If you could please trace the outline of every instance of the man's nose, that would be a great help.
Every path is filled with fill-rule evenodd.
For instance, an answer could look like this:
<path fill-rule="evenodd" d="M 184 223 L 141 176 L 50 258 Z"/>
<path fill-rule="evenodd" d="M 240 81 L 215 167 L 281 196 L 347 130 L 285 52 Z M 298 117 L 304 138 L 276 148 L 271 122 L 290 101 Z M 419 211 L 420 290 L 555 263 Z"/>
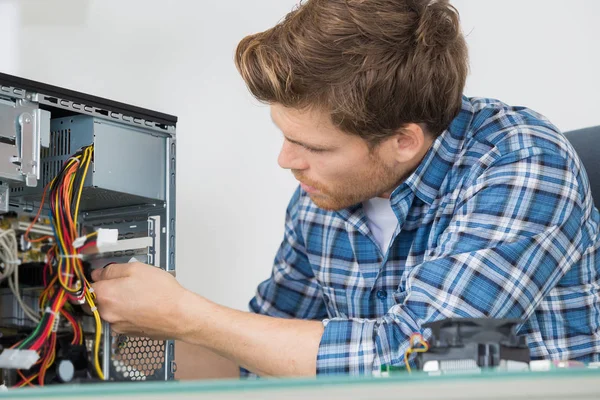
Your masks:
<path fill-rule="evenodd" d="M 300 170 L 304 170 L 308 168 L 308 164 L 306 160 L 301 155 L 296 146 L 291 143 L 284 141 L 278 157 L 278 163 L 281 168 L 285 169 Z"/>

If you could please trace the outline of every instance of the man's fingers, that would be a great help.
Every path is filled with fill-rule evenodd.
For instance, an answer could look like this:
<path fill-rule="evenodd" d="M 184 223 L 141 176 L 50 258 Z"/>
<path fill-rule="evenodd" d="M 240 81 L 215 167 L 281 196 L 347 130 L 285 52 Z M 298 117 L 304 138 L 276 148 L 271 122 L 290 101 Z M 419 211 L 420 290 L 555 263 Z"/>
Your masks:
<path fill-rule="evenodd" d="M 91 288 L 92 288 L 96 296 L 95 303 L 99 303 L 101 301 L 100 297 L 104 297 L 103 288 L 104 283 L 100 281 L 95 282 L 91 284 Z"/>
<path fill-rule="evenodd" d="M 111 264 L 103 268 L 96 269 L 91 273 L 92 280 L 96 282 L 104 280 L 121 278 L 130 276 L 132 268 L 132 264 Z"/>
<path fill-rule="evenodd" d="M 117 316 L 117 314 L 115 314 L 110 311 L 110 307 L 106 307 L 98 303 L 97 308 L 102 320 L 111 324 L 111 329 L 113 324 L 122 322 L 122 319 Z"/>

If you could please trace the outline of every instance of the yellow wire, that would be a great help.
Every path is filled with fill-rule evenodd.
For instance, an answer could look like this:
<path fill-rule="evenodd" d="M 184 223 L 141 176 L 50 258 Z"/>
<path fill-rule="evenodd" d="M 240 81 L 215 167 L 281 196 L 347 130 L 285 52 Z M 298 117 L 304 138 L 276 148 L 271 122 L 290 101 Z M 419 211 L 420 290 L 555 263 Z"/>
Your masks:
<path fill-rule="evenodd" d="M 80 184 L 77 201 L 76 200 L 75 219 L 75 223 L 77 222 L 79 209 L 80 200 L 81 198 L 83 185 L 85 181 L 89 168 L 88 168 L 92 158 L 91 155 L 92 150 L 93 152 L 93 146 L 88 146 L 84 152 L 84 156 L 85 154 L 87 157 L 87 161 L 85 156 L 84 158 L 85 162 L 84 170 L 84 174 Z"/>
<path fill-rule="evenodd" d="M 77 323 L 80 335 L 79 336 L 79 344 L 82 345 L 83 343 L 84 336 L 84 332 L 80 322 L 78 320 Z"/>
<path fill-rule="evenodd" d="M 100 366 L 99 359 L 99 349 L 102 332 L 102 323 L 99 314 L 91 297 L 89 292 L 86 292 L 85 296 L 93 312 L 96 324 L 96 333 L 94 347 L 94 365 L 97 373 L 100 379 L 104 381 L 104 375 Z M 108 349 L 104 350 L 108 352 Z"/>
<path fill-rule="evenodd" d="M 37 372 L 36 374 L 26 380 L 21 384 L 20 383 L 19 387 L 23 387 L 28 384 L 30 383 L 37 378 L 39 374 Z"/>
<path fill-rule="evenodd" d="M 411 368 L 409 362 L 409 356 L 412 352 L 412 349 L 410 348 L 406 350 L 404 357 L 405 367 L 410 374 L 411 372 Z"/>
<path fill-rule="evenodd" d="M 423 353 L 429 351 L 429 346 L 427 342 L 423 339 L 421 335 L 411 335 L 409 342 L 409 347 L 406 351 L 404 355 L 405 368 L 410 374 L 412 371 L 409 362 L 409 355 L 413 353 Z M 424 347 L 418 348 L 413 348 L 413 338 L 420 338 L 418 343 Z"/>

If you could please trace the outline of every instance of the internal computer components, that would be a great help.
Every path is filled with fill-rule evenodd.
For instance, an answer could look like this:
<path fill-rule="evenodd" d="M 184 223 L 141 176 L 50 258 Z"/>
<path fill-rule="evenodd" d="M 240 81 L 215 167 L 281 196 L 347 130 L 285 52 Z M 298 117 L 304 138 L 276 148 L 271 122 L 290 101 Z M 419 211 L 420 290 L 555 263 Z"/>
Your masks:
<path fill-rule="evenodd" d="M 479 371 L 485 368 L 500 368 L 511 370 L 527 368 L 530 361 L 530 351 L 527 345 L 525 336 L 517 335 L 516 328 L 524 322 L 520 320 L 481 318 L 457 318 L 443 320 L 425 324 L 423 328 L 431 330 L 427 351 L 418 353 L 416 360 L 417 367 L 427 372 L 460 372 Z"/>
<path fill-rule="evenodd" d="M 81 382 L 161 380 L 174 379 L 174 342 L 115 335 L 107 324 L 100 321 L 89 286 L 90 271 L 112 263 L 126 263 L 134 259 L 170 271 L 175 271 L 175 133 L 176 117 L 7 75 L 0 74 L 0 348 L 0 366 L 6 387 Z"/>
<path fill-rule="evenodd" d="M 387 377 L 394 374 L 419 371 L 434 375 L 451 374 L 480 373 L 484 370 L 509 371 L 541 370 L 548 367 L 544 361 L 531 361 L 530 352 L 525 336 L 517 334 L 517 329 L 524 321 L 516 319 L 470 318 L 450 318 L 429 323 L 423 324 L 423 333 L 414 333 L 409 338 L 409 345 L 404 354 L 404 365 L 400 366 L 383 365 L 374 375 L 380 377 Z"/>

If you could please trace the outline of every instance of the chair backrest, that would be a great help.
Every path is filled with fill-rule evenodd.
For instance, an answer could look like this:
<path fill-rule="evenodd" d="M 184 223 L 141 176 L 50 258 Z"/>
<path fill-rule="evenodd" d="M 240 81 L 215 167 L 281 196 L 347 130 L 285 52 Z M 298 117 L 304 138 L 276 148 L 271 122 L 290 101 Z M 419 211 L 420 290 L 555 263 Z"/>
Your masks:
<path fill-rule="evenodd" d="M 600 209 L 600 152 L 596 145 L 600 145 L 600 125 L 594 127 L 586 128 L 568 132 L 565 135 L 577 153 L 583 164 L 587 173 L 590 183 L 591 191 L 595 206 Z"/>

